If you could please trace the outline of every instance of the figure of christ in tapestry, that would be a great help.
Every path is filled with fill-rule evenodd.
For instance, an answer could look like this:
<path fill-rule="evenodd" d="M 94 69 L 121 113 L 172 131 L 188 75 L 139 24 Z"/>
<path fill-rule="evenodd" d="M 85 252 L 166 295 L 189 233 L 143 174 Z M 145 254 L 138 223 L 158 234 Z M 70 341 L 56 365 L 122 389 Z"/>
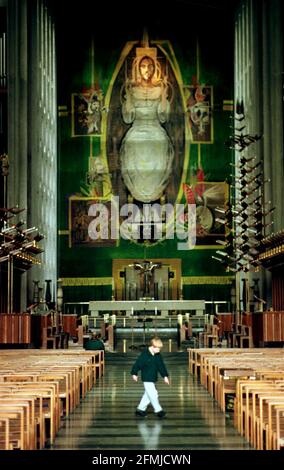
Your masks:
<path fill-rule="evenodd" d="M 170 112 L 170 102 L 168 98 L 168 84 L 166 79 L 154 78 L 158 63 L 155 58 L 150 56 L 150 49 L 156 52 L 156 48 L 145 48 L 145 55 L 136 59 L 133 64 L 136 69 L 134 79 L 126 82 L 122 98 L 122 114 L 124 122 L 131 125 L 122 141 L 120 151 L 120 158 L 122 177 L 127 188 L 135 200 L 147 203 L 157 200 L 162 196 L 167 185 L 172 169 L 174 154 L 174 149 L 166 130 L 162 125 L 168 121 Z"/>
<path fill-rule="evenodd" d="M 112 172 L 113 193 L 120 196 L 120 205 L 130 200 L 139 204 L 156 202 L 162 198 L 173 204 L 176 200 L 183 170 L 185 147 L 185 124 L 183 103 L 176 76 L 164 52 L 158 47 L 150 47 L 147 41 L 140 47 L 133 45 L 127 49 L 127 54 L 122 53 L 121 65 L 114 81 L 110 102 L 107 124 L 107 133 L 106 148 L 109 166 Z"/>

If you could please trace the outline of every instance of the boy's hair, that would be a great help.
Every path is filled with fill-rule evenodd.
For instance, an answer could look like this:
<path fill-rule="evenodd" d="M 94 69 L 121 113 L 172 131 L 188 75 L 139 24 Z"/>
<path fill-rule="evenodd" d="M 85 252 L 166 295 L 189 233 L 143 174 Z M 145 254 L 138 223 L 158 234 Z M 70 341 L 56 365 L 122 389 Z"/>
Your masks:
<path fill-rule="evenodd" d="M 153 337 L 151 340 L 151 344 L 150 342 L 151 346 L 152 346 L 156 347 L 161 348 L 163 347 L 163 343 L 160 338 L 156 337 Z"/>

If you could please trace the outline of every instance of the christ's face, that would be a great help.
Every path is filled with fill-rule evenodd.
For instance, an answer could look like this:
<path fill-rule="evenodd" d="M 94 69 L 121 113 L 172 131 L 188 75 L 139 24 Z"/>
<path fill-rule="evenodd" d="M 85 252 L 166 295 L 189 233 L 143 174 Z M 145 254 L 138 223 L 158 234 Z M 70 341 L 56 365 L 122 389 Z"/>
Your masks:
<path fill-rule="evenodd" d="M 142 78 L 147 81 L 151 80 L 154 74 L 154 65 L 153 61 L 149 58 L 143 58 L 140 63 L 139 69 L 140 67 L 140 73 Z"/>

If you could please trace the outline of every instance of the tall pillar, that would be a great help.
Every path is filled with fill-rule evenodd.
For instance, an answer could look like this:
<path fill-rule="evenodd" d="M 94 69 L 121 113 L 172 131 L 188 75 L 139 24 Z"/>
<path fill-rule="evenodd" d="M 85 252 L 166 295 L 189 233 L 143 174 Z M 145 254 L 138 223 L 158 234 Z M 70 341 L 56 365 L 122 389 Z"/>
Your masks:
<path fill-rule="evenodd" d="M 42 266 L 34 266 L 26 275 L 22 275 L 21 298 L 21 310 L 25 309 L 28 303 L 32 302 L 33 290 L 32 280 L 40 280 L 40 286 L 44 286 L 44 280 L 49 279 L 53 280 L 52 295 L 56 291 L 57 267 L 57 166 L 56 91 L 55 38 L 54 22 L 45 0 L 7 0 L 8 14 L 8 29 L 7 33 L 8 47 L 8 151 L 10 162 L 10 174 L 8 178 L 8 203 L 10 207 L 17 205 L 27 210 L 21 216 L 29 226 L 36 226 L 45 237 L 41 244 L 45 251 L 41 256 Z"/>

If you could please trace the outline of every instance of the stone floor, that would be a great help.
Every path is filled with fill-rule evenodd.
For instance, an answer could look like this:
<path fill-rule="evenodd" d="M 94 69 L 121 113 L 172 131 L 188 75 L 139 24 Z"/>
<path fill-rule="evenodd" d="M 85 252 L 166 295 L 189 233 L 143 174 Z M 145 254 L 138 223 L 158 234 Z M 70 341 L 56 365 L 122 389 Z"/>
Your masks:
<path fill-rule="evenodd" d="M 186 354 L 175 353 L 169 358 L 169 352 L 165 356 L 165 361 L 168 367 L 172 384 L 168 386 L 160 379 L 157 385 L 161 403 L 167 414 L 166 419 L 158 419 L 150 409 L 147 418 L 135 418 L 134 411 L 143 391 L 141 380 L 137 383 L 133 382 L 130 373 L 131 365 L 139 351 L 131 353 L 116 355 L 116 361 L 106 358 L 106 374 L 69 417 L 65 419 L 52 448 L 56 450 L 67 449 L 78 450 L 90 449 L 97 450 L 120 449 L 157 450 L 164 449 L 169 450 L 176 449 L 199 450 L 245 450 L 250 448 L 244 439 L 238 434 L 233 425 L 230 417 L 224 415 L 220 410 L 218 405 L 196 379 L 188 373 Z"/>

